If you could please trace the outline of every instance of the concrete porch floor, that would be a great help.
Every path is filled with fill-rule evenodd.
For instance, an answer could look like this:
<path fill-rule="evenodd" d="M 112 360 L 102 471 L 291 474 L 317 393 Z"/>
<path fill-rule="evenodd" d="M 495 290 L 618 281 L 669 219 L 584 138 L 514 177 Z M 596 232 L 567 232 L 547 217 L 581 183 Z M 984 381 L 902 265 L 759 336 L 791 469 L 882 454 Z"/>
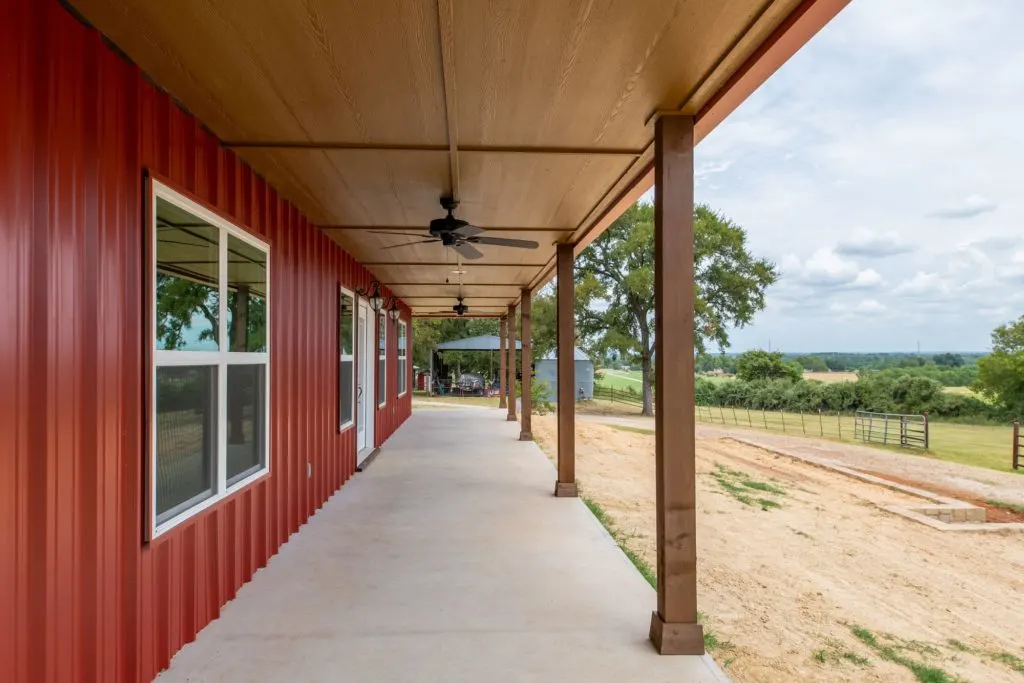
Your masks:
<path fill-rule="evenodd" d="M 659 656 L 646 639 L 655 593 L 579 500 L 553 498 L 554 469 L 535 443 L 517 441 L 518 424 L 505 422 L 505 410 L 418 410 L 382 449 L 374 463 L 342 488 L 239 593 L 216 620 L 178 654 L 158 680 L 162 683 L 459 682 L 533 681 L 718 683 L 728 680 L 708 656 Z"/>

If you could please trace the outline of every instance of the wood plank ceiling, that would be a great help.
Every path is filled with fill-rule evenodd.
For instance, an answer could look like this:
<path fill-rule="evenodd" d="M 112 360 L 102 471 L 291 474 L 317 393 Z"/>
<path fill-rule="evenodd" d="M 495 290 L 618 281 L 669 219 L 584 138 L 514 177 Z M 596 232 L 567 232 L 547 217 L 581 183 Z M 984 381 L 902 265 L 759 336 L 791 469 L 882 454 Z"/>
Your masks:
<path fill-rule="evenodd" d="M 420 315 L 448 314 L 460 290 L 473 314 L 496 314 L 518 299 L 520 290 L 549 278 L 557 242 L 581 243 L 610 219 L 607 215 L 624 193 L 638 194 L 652 155 L 653 115 L 663 110 L 699 113 L 800 4 L 800 0 L 457 0 L 314 0 L 255 3 L 243 0 L 71 0 L 76 9 L 333 238 L 350 251 Z M 439 198 L 453 195 L 461 202 L 455 215 L 496 235 L 538 241 L 536 250 L 481 245 L 484 257 L 458 266 L 457 254 L 437 243 L 395 247 L 415 238 L 369 231 L 426 233 L 429 220 L 443 216 Z M 823 0 L 839 8 L 846 0 Z"/>

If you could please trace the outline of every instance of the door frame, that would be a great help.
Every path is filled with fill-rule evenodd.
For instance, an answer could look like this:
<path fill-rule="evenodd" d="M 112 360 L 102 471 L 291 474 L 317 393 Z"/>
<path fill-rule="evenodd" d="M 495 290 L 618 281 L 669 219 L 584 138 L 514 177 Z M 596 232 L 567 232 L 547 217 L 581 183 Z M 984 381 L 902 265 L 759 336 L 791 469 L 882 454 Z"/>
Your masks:
<path fill-rule="evenodd" d="M 356 411 L 356 465 L 360 465 L 373 452 L 375 443 L 374 422 L 375 409 L 373 393 L 376 383 L 376 342 L 372 334 L 376 317 L 365 300 L 359 300 L 356 321 L 357 332 L 356 337 L 357 351 L 356 384 L 357 388 Z"/>

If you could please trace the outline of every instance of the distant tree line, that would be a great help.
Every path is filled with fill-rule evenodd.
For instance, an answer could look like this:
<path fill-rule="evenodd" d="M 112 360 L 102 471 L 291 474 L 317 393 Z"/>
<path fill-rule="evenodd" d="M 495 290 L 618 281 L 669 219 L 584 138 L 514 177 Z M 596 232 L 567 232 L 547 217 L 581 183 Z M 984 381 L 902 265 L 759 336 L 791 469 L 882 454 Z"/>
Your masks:
<path fill-rule="evenodd" d="M 920 413 L 927 412 L 936 417 L 975 420 L 1008 420 L 1012 411 L 1004 404 L 985 401 L 970 395 L 951 394 L 945 391 L 945 386 L 968 386 L 976 379 L 979 370 L 974 366 L 941 366 L 934 363 L 900 368 L 892 367 L 880 370 L 863 370 L 858 374 L 859 380 L 829 383 L 803 379 L 802 365 L 777 352 L 749 351 L 735 358 L 736 380 L 718 381 L 698 376 L 696 386 L 696 402 L 701 405 L 801 412 L 867 410 L 877 412 Z"/>

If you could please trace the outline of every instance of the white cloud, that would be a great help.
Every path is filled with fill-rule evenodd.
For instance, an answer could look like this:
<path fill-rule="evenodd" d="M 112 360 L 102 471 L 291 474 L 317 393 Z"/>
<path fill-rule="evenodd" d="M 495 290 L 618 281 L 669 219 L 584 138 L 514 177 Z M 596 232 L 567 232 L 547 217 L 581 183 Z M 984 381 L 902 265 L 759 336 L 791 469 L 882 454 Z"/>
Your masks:
<path fill-rule="evenodd" d="M 727 167 L 697 189 L 698 197 L 747 229 L 750 250 L 778 262 L 783 280 L 768 292 L 766 311 L 732 337 L 737 349 L 763 345 L 768 337 L 788 350 L 912 350 L 920 339 L 923 350 L 987 350 L 991 328 L 1024 310 L 1024 244 L 1024 198 L 1018 187 L 1024 148 L 1024 44 L 1016 34 L 1024 19 L 1024 3 L 1014 0 L 965 3 L 958 0 L 857 0 L 845 9 L 697 148 L 697 168 Z M 865 300 L 889 306 L 888 313 L 852 319 L 834 311 L 856 311 Z M 822 324 L 821 313 L 830 314 L 829 324 Z"/>
<path fill-rule="evenodd" d="M 873 299 L 866 299 L 859 302 L 856 307 L 856 311 L 863 313 L 875 313 L 887 310 L 886 306 Z"/>
<path fill-rule="evenodd" d="M 836 248 L 836 252 L 843 255 L 869 257 L 885 257 L 908 253 L 914 250 L 913 246 L 903 242 L 895 232 L 877 233 L 870 230 L 860 230 L 848 239 L 840 241 Z"/>
<path fill-rule="evenodd" d="M 981 195 L 976 194 L 972 194 L 960 203 L 956 204 L 934 212 L 930 214 L 932 217 L 950 219 L 964 219 L 973 218 L 982 214 L 994 211 L 998 205 L 991 200 Z"/>
<path fill-rule="evenodd" d="M 822 248 L 815 251 L 803 266 L 802 277 L 807 283 L 822 285 L 840 285 L 852 283 L 860 273 L 856 263 L 842 259 L 832 248 Z"/>
<path fill-rule="evenodd" d="M 860 289 L 873 288 L 883 284 L 883 277 L 873 269 L 869 268 L 859 272 L 852 283 L 848 286 L 852 288 Z"/>

